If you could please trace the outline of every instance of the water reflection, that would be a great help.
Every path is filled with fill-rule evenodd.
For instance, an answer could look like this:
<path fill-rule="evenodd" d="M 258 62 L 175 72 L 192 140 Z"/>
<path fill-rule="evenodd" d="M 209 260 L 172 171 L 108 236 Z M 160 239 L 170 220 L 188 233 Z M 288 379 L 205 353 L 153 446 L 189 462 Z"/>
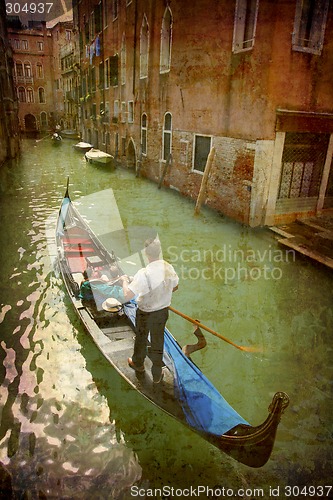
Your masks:
<path fill-rule="evenodd" d="M 56 151 L 46 142 L 25 141 L 21 160 L 5 166 L 0 173 L 1 180 L 0 215 L 1 219 L 0 254 L 3 285 L 0 290 L 0 381 L 0 460 L 12 474 L 12 484 L 18 496 L 28 492 L 34 499 L 40 494 L 50 498 L 130 498 L 129 486 L 160 487 L 165 484 L 181 488 L 198 485 L 241 487 L 265 487 L 289 484 L 317 484 L 330 481 L 332 460 L 332 361 L 333 299 L 332 274 L 300 257 L 294 262 L 275 262 L 263 254 L 267 248 L 279 248 L 267 230 L 249 230 L 207 210 L 194 220 L 192 204 L 175 193 L 157 189 L 155 185 L 124 170 L 113 172 L 88 165 L 66 142 Z M 75 318 L 49 254 L 51 237 L 44 222 L 60 205 L 68 174 L 72 188 L 72 197 L 86 196 L 112 187 L 124 226 L 152 226 L 160 235 L 165 255 L 182 275 L 180 291 L 174 296 L 174 306 L 240 344 L 258 346 L 262 351 L 255 354 L 241 352 L 207 334 L 208 348 L 194 354 L 195 361 L 241 415 L 255 425 L 264 419 L 273 393 L 281 389 L 289 393 L 292 403 L 280 425 L 272 459 L 262 470 L 251 470 L 233 461 L 151 405 L 129 388 L 101 357 Z M 181 344 L 192 343 L 192 327 L 178 317 L 170 315 L 169 327 Z M 255 279 L 253 268 L 263 269 L 263 265 L 278 267 L 282 274 L 281 279 Z M 243 250 L 236 261 L 232 256 L 221 261 L 219 250 Z M 226 281 L 226 269 L 237 269 L 239 262 L 245 270 Z M 199 259 L 193 260 L 193 250 L 198 250 Z M 255 255 L 254 261 L 243 256 Z"/>

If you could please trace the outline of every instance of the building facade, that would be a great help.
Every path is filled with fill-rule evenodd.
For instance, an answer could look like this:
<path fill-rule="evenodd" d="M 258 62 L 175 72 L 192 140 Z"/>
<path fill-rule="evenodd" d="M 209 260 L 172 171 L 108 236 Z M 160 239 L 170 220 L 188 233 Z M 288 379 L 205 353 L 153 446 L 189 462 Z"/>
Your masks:
<path fill-rule="evenodd" d="M 15 158 L 20 150 L 20 142 L 18 120 L 18 103 L 14 85 L 13 74 L 13 68 L 14 66 L 12 49 L 9 43 L 7 29 L 5 22 L 6 17 L 5 10 L 5 2 L 2 0 L 0 2 L 0 118 L 0 166 L 6 159 Z"/>
<path fill-rule="evenodd" d="M 320 213 L 333 207 L 332 153 L 333 149 L 333 93 L 331 76 L 333 72 L 333 7 L 329 0 L 304 1 L 298 0 L 279 0 L 273 3 L 269 0 L 194 0 L 190 2 L 176 2 L 165 0 L 74 0 L 74 23 L 79 34 L 81 131 L 83 139 L 102 149 L 115 155 L 118 161 L 158 182 L 167 166 L 165 184 L 196 200 L 199 191 L 209 152 L 214 145 L 215 159 L 208 178 L 206 203 L 215 209 L 246 224 L 254 226 L 284 222 L 306 215 Z"/>
<path fill-rule="evenodd" d="M 79 98 L 78 94 L 79 78 L 79 54 L 76 40 L 73 31 L 72 13 L 63 17 L 47 23 L 47 26 L 50 30 L 53 47 L 52 51 L 53 59 L 53 87 L 55 107 L 55 118 L 61 129 L 74 130 L 79 130 L 79 124 L 78 108 Z"/>
<path fill-rule="evenodd" d="M 32 23 L 27 27 L 22 26 L 19 19 L 9 18 L 8 27 L 9 39 L 14 52 L 14 77 L 19 103 L 19 118 L 21 130 L 24 134 L 34 136 L 40 132 L 45 132 L 54 126 L 54 121 L 53 114 L 54 110 L 53 89 L 52 56 L 52 42 L 50 33 L 46 28 L 46 22 L 42 21 L 36 23 Z"/>

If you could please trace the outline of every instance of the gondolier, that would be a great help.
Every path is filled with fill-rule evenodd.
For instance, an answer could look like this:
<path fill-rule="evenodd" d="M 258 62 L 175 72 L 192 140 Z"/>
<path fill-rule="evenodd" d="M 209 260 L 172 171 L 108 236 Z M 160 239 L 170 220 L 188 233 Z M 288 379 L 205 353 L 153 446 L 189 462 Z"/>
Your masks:
<path fill-rule="evenodd" d="M 150 333 L 150 358 L 152 362 L 152 370 L 153 382 L 156 384 L 160 383 L 163 377 L 162 369 L 163 361 L 164 329 L 168 318 L 169 306 L 171 302 L 172 293 L 178 288 L 179 279 L 172 265 L 160 258 L 161 252 L 161 247 L 158 239 L 151 239 L 146 241 L 145 246 L 145 252 L 149 262 L 146 268 L 140 269 L 129 284 L 127 277 L 123 277 L 122 282 L 125 299 L 129 300 L 137 295 L 137 300 L 138 308 L 136 314 L 136 334 L 134 346 L 134 352 L 132 358 L 128 358 L 128 362 L 129 366 L 138 372 L 144 372 L 144 361 L 147 351 L 148 334 Z"/>

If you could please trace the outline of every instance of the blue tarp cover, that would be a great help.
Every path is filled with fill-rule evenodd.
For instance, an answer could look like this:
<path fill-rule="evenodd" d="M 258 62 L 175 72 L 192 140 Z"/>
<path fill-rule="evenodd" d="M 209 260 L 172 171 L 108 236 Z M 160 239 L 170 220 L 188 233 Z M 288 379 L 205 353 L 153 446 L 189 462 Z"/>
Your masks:
<path fill-rule="evenodd" d="M 208 379 L 204 375 L 189 358 L 185 355 L 166 327 L 165 331 L 164 352 L 164 360 L 165 364 L 173 369 L 175 376 L 175 390 L 180 402 L 187 421 L 191 426 L 198 430 L 210 433 L 218 436 L 227 432 L 238 424 L 244 424 L 249 425 L 227 402 Z M 125 305 L 125 311 L 131 321 L 135 324 L 136 303 L 132 303 Z"/>

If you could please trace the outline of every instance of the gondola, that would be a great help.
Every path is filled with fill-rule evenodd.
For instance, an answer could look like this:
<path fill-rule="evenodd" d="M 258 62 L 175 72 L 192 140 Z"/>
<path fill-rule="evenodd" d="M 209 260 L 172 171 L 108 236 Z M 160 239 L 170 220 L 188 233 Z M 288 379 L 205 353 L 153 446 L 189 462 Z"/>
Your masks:
<path fill-rule="evenodd" d="M 245 465 L 257 468 L 262 466 L 269 460 L 274 444 L 278 425 L 282 414 L 290 402 L 286 392 L 276 392 L 269 407 L 267 419 L 260 425 L 252 426 L 233 409 L 193 362 L 183 351 L 167 328 L 165 329 L 164 362 L 164 378 L 161 386 L 153 384 L 150 371 L 149 346 L 145 364 L 146 370 L 143 374 L 133 371 L 127 364 L 128 357 L 132 355 L 134 342 L 136 301 L 132 301 L 106 311 L 99 306 L 94 298 L 83 297 L 80 288 L 85 273 L 97 266 L 101 269 L 119 268 L 119 274 L 123 273 L 120 260 L 113 252 L 108 251 L 84 220 L 71 202 L 67 183 L 67 189 L 59 211 L 56 233 L 57 257 L 60 272 L 69 297 L 76 312 L 87 332 L 105 358 L 130 386 L 153 404 L 191 429 L 217 448 Z"/>
<path fill-rule="evenodd" d="M 60 146 L 62 143 L 62 139 L 61 135 L 56 132 L 52 134 L 51 139 L 53 145 L 56 146 Z"/>

